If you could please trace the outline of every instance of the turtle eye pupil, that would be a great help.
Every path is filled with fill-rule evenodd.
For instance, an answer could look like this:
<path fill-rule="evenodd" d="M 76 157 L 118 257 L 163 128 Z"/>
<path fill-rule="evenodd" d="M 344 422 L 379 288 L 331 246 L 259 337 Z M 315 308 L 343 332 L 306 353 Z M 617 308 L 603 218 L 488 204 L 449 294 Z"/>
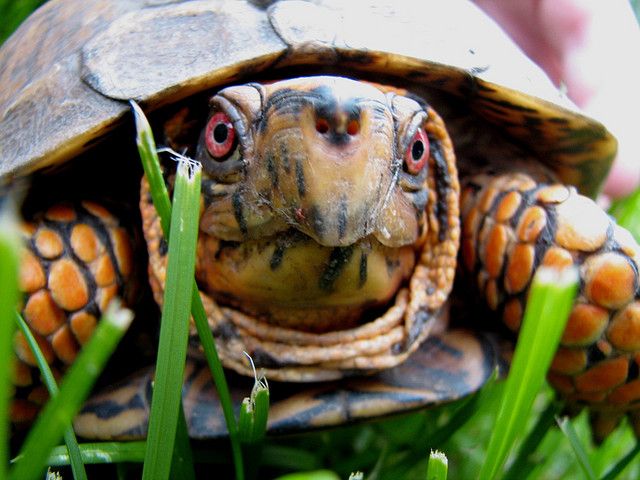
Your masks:
<path fill-rule="evenodd" d="M 404 170 L 413 175 L 417 175 L 422 171 L 426 164 L 429 157 L 429 140 L 424 128 L 419 128 L 414 134 L 406 149 L 404 156 Z"/>
<path fill-rule="evenodd" d="M 230 157 L 234 150 L 237 144 L 236 139 L 236 132 L 230 117 L 224 112 L 216 112 L 210 119 L 206 127 L 204 136 L 207 150 L 213 159 L 217 161 L 223 161 Z"/>
<path fill-rule="evenodd" d="M 411 152 L 413 160 L 416 161 L 420 160 L 423 155 L 425 151 L 424 144 L 421 140 L 417 139 L 413 144 Z"/>
<path fill-rule="evenodd" d="M 228 136 L 228 130 L 227 126 L 223 123 L 220 123 L 215 126 L 213 133 L 213 136 L 214 140 L 218 143 L 224 143 Z"/>

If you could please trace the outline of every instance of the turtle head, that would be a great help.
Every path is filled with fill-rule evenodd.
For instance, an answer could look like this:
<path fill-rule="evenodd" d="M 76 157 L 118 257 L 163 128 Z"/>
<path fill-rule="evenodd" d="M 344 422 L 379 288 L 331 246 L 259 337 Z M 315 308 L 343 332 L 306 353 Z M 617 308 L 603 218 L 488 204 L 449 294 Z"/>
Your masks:
<path fill-rule="evenodd" d="M 212 98 L 207 123 L 200 135 L 196 157 L 202 163 L 204 208 L 201 218 L 197 275 L 201 287 L 222 303 L 277 324 L 302 330 L 327 331 L 343 329 L 362 321 L 366 313 L 387 304 L 407 286 L 415 292 L 405 313 L 409 320 L 424 318 L 414 313 L 428 303 L 433 310 L 443 302 L 452 281 L 458 242 L 458 191 L 454 155 L 441 119 L 425 104 L 394 91 L 343 78 L 323 76 L 292 79 L 268 84 L 249 84 L 225 88 Z"/>
<path fill-rule="evenodd" d="M 197 155 L 209 177 L 204 186 L 207 207 L 201 225 L 203 231 L 224 240 L 238 241 L 260 238 L 293 228 L 308 236 L 323 247 L 345 247 L 372 235 L 382 244 L 392 247 L 415 244 L 423 232 L 425 224 L 425 206 L 428 194 L 426 181 L 429 140 L 424 129 L 428 114 L 418 102 L 394 93 L 384 93 L 372 85 L 338 77 L 310 77 L 278 82 L 267 85 L 251 84 L 226 88 L 212 99 L 208 123 L 201 136 Z"/>

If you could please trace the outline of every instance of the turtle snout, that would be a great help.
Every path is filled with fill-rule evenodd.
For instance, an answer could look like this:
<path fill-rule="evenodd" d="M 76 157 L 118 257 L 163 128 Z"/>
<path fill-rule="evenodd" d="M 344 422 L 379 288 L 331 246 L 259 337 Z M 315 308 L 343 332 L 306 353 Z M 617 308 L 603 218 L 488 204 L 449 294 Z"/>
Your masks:
<path fill-rule="evenodd" d="M 315 127 L 317 132 L 331 144 L 338 146 L 347 144 L 360 133 L 361 123 L 361 117 L 359 109 L 349 109 L 337 108 L 332 111 L 321 110 L 316 112 L 316 118 Z"/>
<path fill-rule="evenodd" d="M 316 132 L 329 143 L 337 146 L 346 144 L 359 135 L 362 125 L 363 108 L 367 108 L 366 102 L 354 95 L 350 88 L 340 88 L 339 83 L 331 86 L 326 85 L 315 88 L 311 93 L 309 104 L 312 108 Z"/>
<path fill-rule="evenodd" d="M 296 127 L 279 130 L 262 147 L 265 154 L 261 160 L 265 168 L 254 171 L 257 176 L 262 170 L 262 178 L 268 178 L 268 203 L 274 215 L 281 217 L 286 224 L 306 234 L 323 246 L 343 246 L 350 245 L 371 233 L 374 229 L 376 214 L 388 190 L 393 188 L 393 177 L 389 162 L 392 152 L 389 134 L 379 138 L 377 146 L 375 141 L 363 142 L 363 138 L 344 140 L 343 135 L 350 135 L 346 129 L 342 134 L 335 129 L 347 128 L 349 122 L 343 119 L 342 124 L 335 123 L 324 132 L 317 132 L 313 122 L 305 122 L 302 128 Z M 365 138 L 366 130 L 358 135 Z"/>

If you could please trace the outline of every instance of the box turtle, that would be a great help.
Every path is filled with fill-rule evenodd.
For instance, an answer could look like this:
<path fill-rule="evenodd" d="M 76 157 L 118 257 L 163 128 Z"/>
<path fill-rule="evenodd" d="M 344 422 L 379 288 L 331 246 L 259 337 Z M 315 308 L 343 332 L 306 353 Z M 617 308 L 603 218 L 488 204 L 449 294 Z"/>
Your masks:
<path fill-rule="evenodd" d="M 580 113 L 489 19 L 465 2 L 303 2 L 52 0 L 30 17 L 0 50 L 0 174 L 6 184 L 28 176 L 30 188 L 24 205 L 24 251 L 20 280 L 24 295 L 22 311 L 48 359 L 58 369 L 71 363 L 112 297 L 123 296 L 138 310 L 138 324 L 156 312 L 144 300 L 148 282 L 157 301 L 162 301 L 167 249 L 138 164 L 127 100 L 136 99 L 150 115 L 162 143 L 203 163 L 203 177 L 196 277 L 224 366 L 238 373 L 251 375 L 245 351 L 272 382 L 271 431 L 288 431 L 336 424 L 450 401 L 473 392 L 488 379 L 499 358 L 483 333 L 490 316 L 517 333 L 531 279 L 538 266 L 575 266 L 581 274 L 580 292 L 547 378 L 571 405 L 590 406 L 596 435 L 602 439 L 626 413 L 640 426 L 640 304 L 637 300 L 640 247 L 592 201 L 616 153 L 616 141 L 602 125 Z M 77 419 L 76 430 L 87 438 L 133 438 L 145 434 L 153 371 L 147 370 L 93 396 Z M 184 403 L 193 437 L 215 437 L 225 433 L 215 394 L 194 338 L 185 378 Z M 18 333 L 13 418 L 17 423 L 31 418 L 43 398 L 32 356 Z M 141 280 L 146 267 L 135 240 L 144 236 L 147 245 L 149 282 Z M 142 346 L 118 354 L 128 364 Z M 247 379 L 233 379 L 247 390 Z M 474 303 L 483 300 L 487 314 Z"/>

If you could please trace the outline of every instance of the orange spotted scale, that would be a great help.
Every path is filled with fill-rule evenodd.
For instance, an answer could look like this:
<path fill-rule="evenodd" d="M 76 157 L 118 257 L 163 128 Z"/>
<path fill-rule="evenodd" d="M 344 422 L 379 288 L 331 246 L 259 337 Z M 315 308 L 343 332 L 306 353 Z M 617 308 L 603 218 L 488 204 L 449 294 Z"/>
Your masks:
<path fill-rule="evenodd" d="M 129 236 L 118 220 L 103 207 L 95 203 L 86 201 L 75 204 L 59 204 L 51 207 L 32 221 L 23 223 L 21 228 L 25 247 L 22 256 L 19 282 L 24 294 L 21 313 L 31 330 L 46 360 L 58 373 L 73 362 L 80 348 L 91 336 L 99 319 L 112 299 L 123 296 L 125 285 L 129 283 L 132 270 L 132 248 Z M 29 421 L 37 411 L 37 407 L 46 397 L 46 391 L 39 380 L 36 361 L 22 333 L 15 332 L 14 347 L 17 357 L 15 384 L 26 393 L 26 397 L 18 393 L 12 405 L 12 414 L 17 421 Z"/>
<path fill-rule="evenodd" d="M 500 177 L 479 176 L 468 179 L 463 192 L 462 216 L 465 225 L 463 241 L 468 245 L 463 251 L 463 261 L 470 274 L 475 278 L 491 309 L 498 313 L 507 327 L 515 332 L 519 330 L 528 288 L 536 268 L 541 265 L 558 267 L 575 266 L 580 269 L 581 287 L 548 375 L 549 382 L 572 404 L 590 404 L 595 435 L 602 440 L 628 410 L 633 411 L 640 400 L 640 308 L 638 268 L 640 264 L 640 249 L 627 231 L 618 226 L 592 201 L 579 195 L 573 188 L 557 185 L 542 185 L 521 174 L 507 174 Z"/>

